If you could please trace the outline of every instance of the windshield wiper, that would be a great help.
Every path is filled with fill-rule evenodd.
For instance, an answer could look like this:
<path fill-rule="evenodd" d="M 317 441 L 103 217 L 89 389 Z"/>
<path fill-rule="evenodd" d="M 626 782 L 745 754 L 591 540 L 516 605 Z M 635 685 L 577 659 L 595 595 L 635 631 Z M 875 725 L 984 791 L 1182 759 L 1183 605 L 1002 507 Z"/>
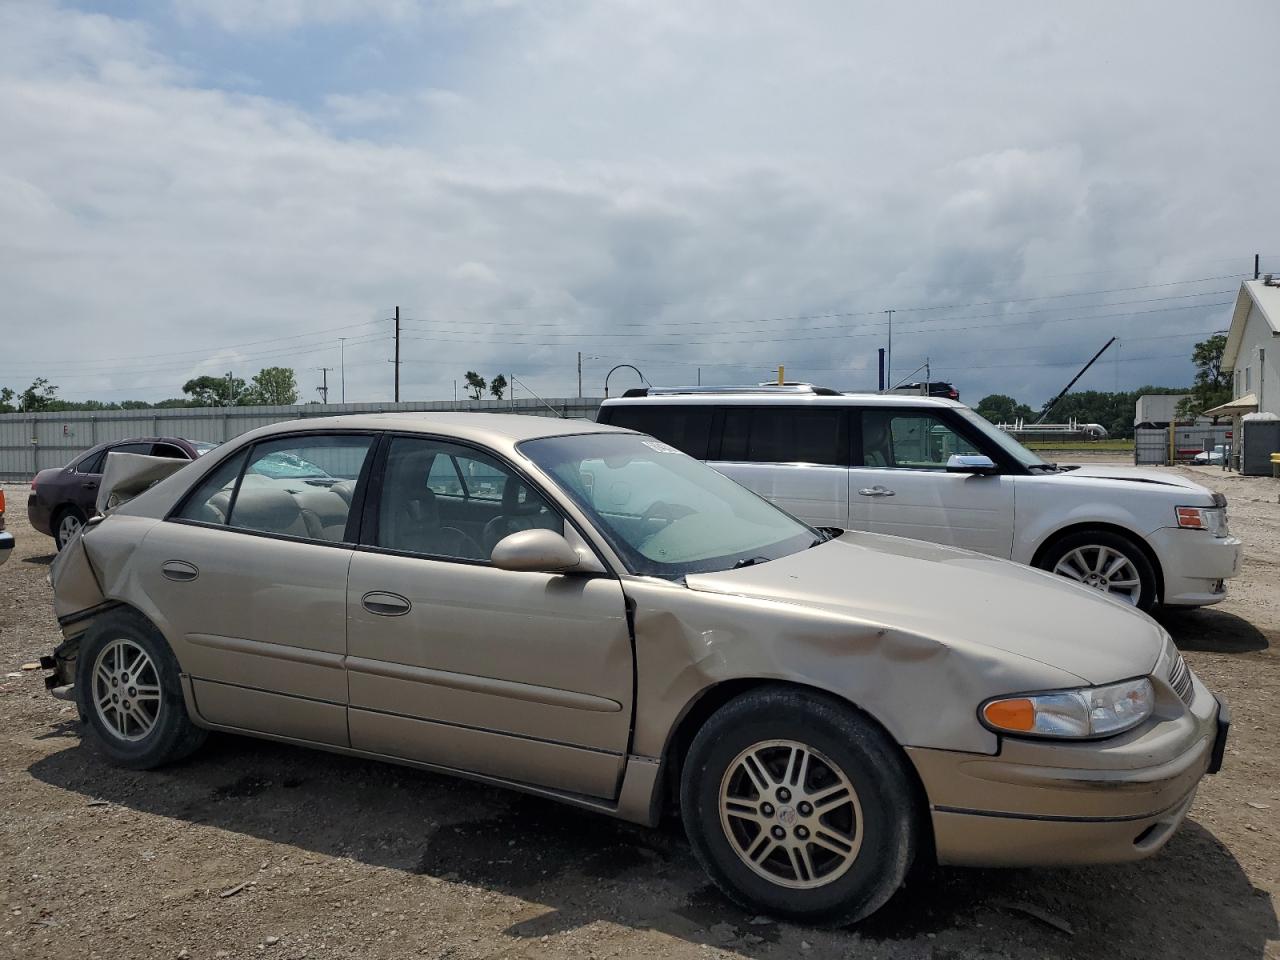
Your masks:
<path fill-rule="evenodd" d="M 772 558 L 760 555 L 741 559 L 733 564 L 733 569 L 739 569 L 751 566 L 760 563 L 767 562 Z"/>

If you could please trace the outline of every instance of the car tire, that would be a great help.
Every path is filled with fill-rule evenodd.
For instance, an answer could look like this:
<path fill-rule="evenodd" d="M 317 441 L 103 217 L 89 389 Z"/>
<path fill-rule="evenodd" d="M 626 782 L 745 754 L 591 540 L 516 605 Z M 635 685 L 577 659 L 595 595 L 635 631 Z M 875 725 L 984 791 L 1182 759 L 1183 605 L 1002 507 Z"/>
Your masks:
<path fill-rule="evenodd" d="M 76 529 L 82 527 L 86 520 L 82 511 L 73 506 L 66 506 L 57 511 L 53 517 L 51 525 L 57 550 L 61 551 L 74 533 Z"/>
<path fill-rule="evenodd" d="M 132 769 L 149 769 L 187 757 L 205 741 L 208 733 L 191 722 L 181 689 L 179 665 L 166 641 L 152 625 L 136 614 L 121 611 L 108 614 L 93 625 L 78 651 L 75 690 L 80 713 L 99 738 L 104 752 L 113 764 Z"/>
<path fill-rule="evenodd" d="M 918 845 L 919 803 L 903 752 L 872 720 L 835 698 L 817 692 L 785 687 L 765 687 L 746 693 L 719 709 L 700 729 L 689 748 L 682 771 L 680 797 L 682 817 L 694 854 L 718 888 L 748 910 L 804 924 L 842 926 L 858 922 L 882 906 L 902 884 L 913 862 Z M 799 748 L 808 758 L 807 764 L 791 764 Z"/>
<path fill-rule="evenodd" d="M 1158 581 L 1155 569 L 1145 552 L 1133 539 L 1107 530 L 1084 530 L 1070 534 L 1051 544 L 1040 556 L 1036 566 L 1116 597 L 1145 612 L 1155 608 L 1158 598 Z M 1114 565 L 1121 562 L 1123 557 L 1123 565 L 1110 578 L 1105 575 Z M 1132 583 L 1135 579 L 1138 587 L 1118 586 Z"/>

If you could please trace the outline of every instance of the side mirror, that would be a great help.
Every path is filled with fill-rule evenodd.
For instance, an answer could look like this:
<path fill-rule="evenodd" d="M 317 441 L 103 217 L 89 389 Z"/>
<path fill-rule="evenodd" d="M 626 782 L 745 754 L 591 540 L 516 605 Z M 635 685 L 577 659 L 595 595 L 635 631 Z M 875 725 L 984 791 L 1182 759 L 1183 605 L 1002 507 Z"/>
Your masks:
<path fill-rule="evenodd" d="M 965 455 L 953 454 L 948 459 L 946 466 L 947 472 L 958 473 L 989 474 L 997 471 L 997 466 L 990 458 L 984 455 Z"/>
<path fill-rule="evenodd" d="M 493 547 L 490 562 L 497 568 L 511 571 L 528 572 L 561 573 L 580 567 L 581 561 L 579 554 L 562 535 L 550 530 L 535 528 L 510 534 Z"/>

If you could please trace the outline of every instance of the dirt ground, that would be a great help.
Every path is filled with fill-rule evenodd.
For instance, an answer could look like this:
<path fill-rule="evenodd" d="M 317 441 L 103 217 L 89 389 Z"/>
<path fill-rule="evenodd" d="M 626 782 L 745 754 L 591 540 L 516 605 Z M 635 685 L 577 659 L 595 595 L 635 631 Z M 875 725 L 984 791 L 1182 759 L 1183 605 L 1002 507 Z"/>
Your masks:
<path fill-rule="evenodd" d="M 1188 822 L 1158 857 L 1133 865 L 1073 870 L 923 870 L 885 909 L 853 932 L 815 931 L 744 914 L 709 888 L 675 823 L 653 832 L 520 795 L 405 769 L 246 739 L 219 737 L 184 764 L 144 774 L 106 766 L 91 739 L 83 742 L 71 707 L 45 694 L 40 673 L 20 669 L 57 643 L 45 578 L 52 544 L 27 527 L 24 486 L 8 485 L 9 526 L 19 543 L 0 580 L 0 955 L 27 958 L 319 958 L 640 957 L 863 958 L 1093 957 L 1280 958 L 1274 898 L 1280 888 L 1280 483 L 1203 469 L 1186 471 L 1231 497 L 1230 524 L 1246 543 L 1245 565 L 1226 602 L 1212 609 L 1161 616 L 1196 671 L 1231 704 L 1236 719 L 1223 773 L 1205 780 Z"/>

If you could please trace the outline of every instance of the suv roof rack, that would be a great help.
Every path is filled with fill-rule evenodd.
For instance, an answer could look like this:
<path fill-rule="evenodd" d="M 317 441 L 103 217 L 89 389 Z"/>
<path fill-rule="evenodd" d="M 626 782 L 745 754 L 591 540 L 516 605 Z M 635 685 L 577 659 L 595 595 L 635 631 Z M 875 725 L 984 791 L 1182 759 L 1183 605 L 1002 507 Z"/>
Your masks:
<path fill-rule="evenodd" d="M 645 387 L 631 388 L 622 393 L 623 398 L 678 395 L 707 395 L 730 394 L 773 395 L 780 394 L 800 395 L 841 396 L 840 391 L 808 383 L 788 382 L 781 385 L 770 383 L 750 385 L 661 387 Z"/>

